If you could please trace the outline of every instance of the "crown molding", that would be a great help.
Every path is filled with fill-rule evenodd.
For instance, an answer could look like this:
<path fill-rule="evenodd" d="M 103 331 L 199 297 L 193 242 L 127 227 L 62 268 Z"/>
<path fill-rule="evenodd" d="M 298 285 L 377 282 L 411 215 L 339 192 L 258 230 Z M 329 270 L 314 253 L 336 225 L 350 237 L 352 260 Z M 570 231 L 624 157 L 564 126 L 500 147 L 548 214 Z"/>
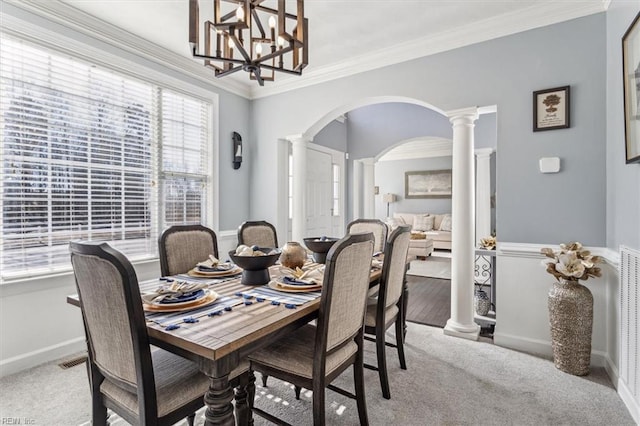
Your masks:
<path fill-rule="evenodd" d="M 221 80 L 216 77 L 200 63 L 150 42 L 122 29 L 62 2 L 58 0 L 2 0 L 2 2 L 23 10 L 80 33 L 113 46 L 190 77 L 229 92 L 247 98 L 251 97 L 249 86 L 231 79 Z"/>
<path fill-rule="evenodd" d="M 58 0 L 1 0 L 6 3 L 121 49 L 215 87 L 249 99 L 258 99 L 376 69 L 481 42 L 605 11 L 610 4 L 610 0 L 585 4 L 577 4 L 573 2 L 547 2 L 441 33 L 349 59 L 338 64 L 306 70 L 302 76 L 280 80 L 263 87 L 244 83 L 231 79 L 218 79 L 199 62 L 166 49 L 95 17 Z"/>
<path fill-rule="evenodd" d="M 605 11 L 606 7 L 605 3 L 595 2 L 587 4 L 580 4 L 556 1 L 557 2 L 547 2 L 478 22 L 459 28 L 376 51 L 372 53 L 358 56 L 334 65 L 307 70 L 302 76 L 274 82 L 268 86 L 260 87 L 254 86 L 249 89 L 252 99 L 262 98 L 356 74 L 423 57 L 505 36 Z"/>

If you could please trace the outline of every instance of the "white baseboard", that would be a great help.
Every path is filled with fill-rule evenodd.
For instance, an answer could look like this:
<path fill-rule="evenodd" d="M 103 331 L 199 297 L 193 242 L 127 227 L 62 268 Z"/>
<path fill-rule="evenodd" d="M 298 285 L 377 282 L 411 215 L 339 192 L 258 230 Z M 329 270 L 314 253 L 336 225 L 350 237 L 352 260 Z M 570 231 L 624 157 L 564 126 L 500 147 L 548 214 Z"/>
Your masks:
<path fill-rule="evenodd" d="M 633 395 L 626 385 L 622 380 L 617 380 L 617 388 L 618 394 L 626 406 L 630 414 L 636 423 L 640 425 L 640 404 L 637 399 L 635 399 Z"/>
<path fill-rule="evenodd" d="M 85 337 L 79 337 L 34 351 L 0 361 L 0 378 L 9 375 L 58 359 L 86 350 Z"/>
<path fill-rule="evenodd" d="M 494 333 L 493 338 L 494 344 L 511 349 L 541 357 L 551 359 L 553 355 L 552 349 L 550 341 L 546 341 L 515 336 L 502 333 Z M 591 358 L 591 366 L 604 367 L 614 384 L 617 382 L 617 371 L 613 363 L 605 352 L 598 351 L 592 351 Z"/>

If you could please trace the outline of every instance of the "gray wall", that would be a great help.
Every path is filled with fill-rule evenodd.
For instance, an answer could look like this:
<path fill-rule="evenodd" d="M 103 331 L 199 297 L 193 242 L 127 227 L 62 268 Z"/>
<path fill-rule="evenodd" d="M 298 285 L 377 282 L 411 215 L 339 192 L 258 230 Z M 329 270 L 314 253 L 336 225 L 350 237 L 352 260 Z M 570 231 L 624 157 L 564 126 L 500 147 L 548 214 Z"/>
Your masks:
<path fill-rule="evenodd" d="M 235 229 L 241 222 L 249 217 L 249 189 L 251 161 L 256 159 L 251 155 L 254 151 L 250 145 L 254 139 L 249 136 L 250 101 L 246 99 L 210 85 L 205 82 L 185 75 L 177 71 L 153 62 L 119 48 L 47 20 L 25 11 L 10 4 L 2 2 L 2 12 L 9 14 L 33 23 L 45 29 L 54 31 L 65 37 L 69 37 L 92 47 L 100 51 L 106 52 L 119 56 L 135 63 L 170 76 L 219 95 L 219 126 L 217 130 L 219 138 L 219 157 L 211 160 L 219 162 L 220 197 L 219 226 L 220 230 Z M 248 152 L 242 166 L 239 170 L 232 170 L 232 148 L 231 137 L 233 130 L 241 134 Z M 125 71 L 131 74 L 131 69 Z M 147 77 L 141 74 L 140 78 Z M 215 78 L 212 73 L 211 79 Z"/>
<path fill-rule="evenodd" d="M 445 111 L 477 105 L 496 105 L 500 118 L 497 122 L 497 227 L 503 242 L 554 243 L 577 239 L 588 245 L 602 246 L 605 242 L 605 110 L 605 14 L 602 13 L 481 43 L 257 100 L 253 104 L 253 122 L 257 148 L 263 161 L 257 164 L 251 189 L 252 213 L 259 211 L 276 218 L 275 189 L 264 191 L 263 181 L 276 182 L 275 145 L 279 137 L 305 132 L 328 115 L 336 116 L 349 110 L 359 100 L 387 96 L 401 96 L 427 102 Z M 566 85 L 572 86 L 572 128 L 532 133 L 532 91 Z M 538 159 L 544 156 L 560 156 L 564 165 L 561 173 L 546 176 L 538 172 Z"/>
<path fill-rule="evenodd" d="M 451 213 L 451 198 L 423 199 L 405 199 L 404 179 L 406 171 L 418 171 L 452 169 L 452 156 L 438 157 L 391 161 L 380 161 L 375 164 L 375 183 L 379 188 L 380 193 L 375 198 L 375 206 L 376 218 L 383 219 L 387 216 L 387 205 L 382 201 L 383 193 L 393 193 L 398 197 L 398 201 L 390 205 L 390 213 L 392 217 L 394 212 L 421 213 L 430 213 L 434 214 Z"/>
<path fill-rule="evenodd" d="M 334 120 L 323 128 L 313 139 L 313 143 L 320 145 L 342 152 L 348 152 L 348 128 L 346 121 L 342 123 L 336 120 Z"/>
<path fill-rule="evenodd" d="M 624 121 L 622 72 L 622 58 L 621 39 L 638 12 L 640 8 L 640 2 L 612 1 L 607 13 L 607 55 L 606 62 L 607 66 L 606 129 L 606 167 L 607 189 L 606 207 L 607 211 L 606 229 L 607 235 L 606 246 L 617 251 L 620 245 L 624 245 L 640 249 L 640 163 L 625 165 L 625 144 Z"/>

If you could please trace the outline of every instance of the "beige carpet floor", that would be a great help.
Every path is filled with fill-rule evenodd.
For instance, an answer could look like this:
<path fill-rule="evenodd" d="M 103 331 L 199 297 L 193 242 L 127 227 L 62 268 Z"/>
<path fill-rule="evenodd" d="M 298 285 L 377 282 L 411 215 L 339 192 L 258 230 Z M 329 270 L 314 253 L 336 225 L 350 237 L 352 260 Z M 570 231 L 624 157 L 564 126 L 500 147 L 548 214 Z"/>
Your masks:
<path fill-rule="evenodd" d="M 451 279 L 451 258 L 446 257 L 434 256 L 433 255 L 426 258 L 426 260 L 415 260 L 411 261 L 409 270 L 406 274 L 410 275 L 435 278 L 444 279 Z"/>
<path fill-rule="evenodd" d="M 593 368 L 590 376 L 580 377 L 568 375 L 556 369 L 551 361 L 499 347 L 489 343 L 469 341 L 444 335 L 441 329 L 409 323 L 406 348 L 408 370 L 400 370 L 395 350 L 389 348 L 387 353 L 390 372 L 391 401 L 382 398 L 376 371 L 365 370 L 366 395 L 370 425 L 634 425 L 633 421 L 603 368 Z M 0 379 L 0 418 L 15 418 L 30 419 L 32 425 L 62 426 L 90 425 L 90 396 L 84 365 L 62 370 L 54 362 L 30 370 Z M 312 425 L 310 391 L 303 391 L 301 401 L 296 401 L 290 384 L 270 378 L 268 388 L 258 387 L 256 404 L 295 425 Z M 356 425 L 358 420 L 355 402 L 331 391 L 327 391 L 327 425 Z M 336 385 L 352 390 L 352 374 L 349 370 L 336 380 Z M 366 361 L 376 363 L 373 343 L 366 343 Z M 256 425 L 270 424 L 256 416 Z M 126 425 L 114 418 L 111 425 Z M 200 415 L 197 424 L 204 423 Z"/>

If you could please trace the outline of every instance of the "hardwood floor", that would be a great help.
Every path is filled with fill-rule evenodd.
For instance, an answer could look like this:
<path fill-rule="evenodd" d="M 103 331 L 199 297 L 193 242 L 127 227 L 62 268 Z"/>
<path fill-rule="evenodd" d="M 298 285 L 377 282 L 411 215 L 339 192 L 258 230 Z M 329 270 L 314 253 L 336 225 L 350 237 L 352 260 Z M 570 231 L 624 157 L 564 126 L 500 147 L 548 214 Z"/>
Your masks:
<path fill-rule="evenodd" d="M 450 280 L 407 275 L 407 280 L 409 292 L 409 303 L 407 307 L 407 321 L 439 327 L 443 328 L 451 315 L 450 307 L 451 291 Z"/>

